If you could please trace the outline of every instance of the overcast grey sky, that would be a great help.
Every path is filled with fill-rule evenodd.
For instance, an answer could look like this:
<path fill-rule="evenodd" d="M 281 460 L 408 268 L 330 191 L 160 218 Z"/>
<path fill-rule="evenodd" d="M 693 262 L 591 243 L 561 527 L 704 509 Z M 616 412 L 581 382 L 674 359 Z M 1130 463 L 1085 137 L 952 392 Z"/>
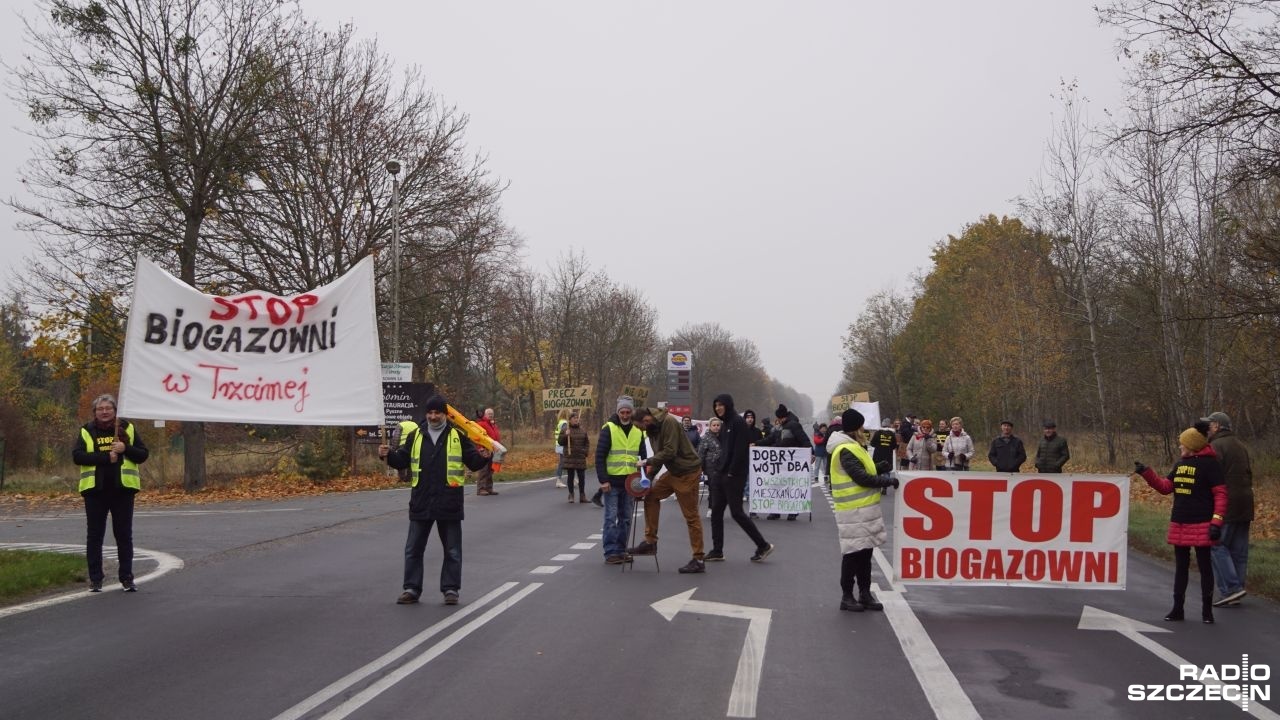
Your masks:
<path fill-rule="evenodd" d="M 909 289 L 910 274 L 928 266 L 932 245 L 988 213 L 1010 214 L 1040 167 L 1061 80 L 1077 79 L 1095 117 L 1119 103 L 1124 66 L 1116 57 L 1113 30 L 1098 27 L 1091 3 L 1084 0 L 982 0 L 908 3 L 699 1 L 461 0 L 419 2 L 302 0 L 303 11 L 327 25 L 349 21 L 402 65 L 419 64 L 436 93 L 472 118 L 467 142 L 487 157 L 490 171 L 511 183 L 504 201 L 507 220 L 526 240 L 526 264 L 542 272 L 572 247 L 617 281 L 642 288 L 658 310 L 664 335 L 687 323 L 713 321 L 756 343 L 769 374 L 824 404 L 841 376 L 843 336 L 867 295 L 884 288 Z M 22 110 L 7 101 L 0 113 L 0 195 L 19 194 L 19 167 L 28 154 Z M 12 229 L 17 217 L 5 207 L 0 210 L 0 248 L 10 260 L 31 253 L 32 241 Z M 19 26 L 8 21 L 0 32 L 0 58 L 18 62 Z M 29 14 L 35 3 L 19 0 L 10 7 Z"/>

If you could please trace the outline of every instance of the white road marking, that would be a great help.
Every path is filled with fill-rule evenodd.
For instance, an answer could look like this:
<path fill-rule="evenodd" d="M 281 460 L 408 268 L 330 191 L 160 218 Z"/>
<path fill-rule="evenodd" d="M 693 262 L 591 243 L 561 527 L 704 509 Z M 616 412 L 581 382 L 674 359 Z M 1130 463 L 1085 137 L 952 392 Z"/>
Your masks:
<path fill-rule="evenodd" d="M 433 636 L 453 625 L 479 610 L 496 598 L 519 584 L 515 582 L 507 582 L 478 599 L 461 607 L 447 618 L 431 626 L 397 646 L 380 657 L 334 682 L 277 716 L 274 720 L 297 720 L 315 708 L 408 654 Z"/>
<path fill-rule="evenodd" d="M 925 696 L 938 720 L 977 720 L 981 717 L 944 659 L 901 593 L 894 591 L 881 591 L 876 583 L 872 583 L 873 591 L 877 593 L 896 636 Z"/>
<path fill-rule="evenodd" d="M 564 567 L 560 565 L 550 566 L 545 565 L 536 567 L 529 572 L 532 574 L 552 574 Z"/>
<path fill-rule="evenodd" d="M 595 547 L 596 543 L 576 543 L 570 547 L 575 550 L 587 550 L 591 549 Z"/>
<path fill-rule="evenodd" d="M 1149 638 L 1143 633 L 1165 633 L 1169 630 L 1137 621 L 1120 615 L 1085 605 L 1077 628 L 1084 630 L 1107 630 L 1114 631 L 1139 645 L 1177 669 L 1181 666 L 1194 664 Z M 1245 703 L 1240 699 L 1220 698 L 1233 704 L 1261 720 L 1276 720 L 1280 715 L 1256 702 Z M 1212 679 L 1193 679 L 1193 681 L 1207 687 L 1225 685 L 1221 681 Z M 1184 682 L 1179 675 L 1179 683 Z"/>
<path fill-rule="evenodd" d="M 603 538 L 602 533 L 595 533 L 587 536 L 589 540 L 602 540 Z"/>
<path fill-rule="evenodd" d="M 907 591 L 905 586 L 894 583 L 893 579 L 894 575 L 893 569 L 889 563 L 886 555 L 878 547 L 874 549 L 873 556 L 882 574 L 889 586 L 889 590 L 901 594 Z"/>
<path fill-rule="evenodd" d="M 134 547 L 134 561 L 154 561 L 158 566 L 147 574 L 135 577 L 135 584 L 140 585 L 182 568 L 184 564 L 180 558 L 166 553 Z M 74 591 L 13 606 L 0 608 L 0 618 L 54 605 L 89 596 L 88 589 Z M 84 555 L 85 545 L 33 543 L 0 543 L 0 549 L 29 550 Z M 112 546 L 104 546 L 103 553 L 105 558 L 116 557 L 116 548 Z M 104 584 L 104 591 L 124 591 L 116 584 Z"/>
<path fill-rule="evenodd" d="M 540 587 L 542 583 L 531 583 L 477 618 L 458 629 L 416 658 L 406 663 L 357 694 L 353 696 L 322 717 L 322 720 L 341 720 L 434 659 L 459 642 L 472 632 L 488 622 Z"/>
<path fill-rule="evenodd" d="M 581 556 L 578 554 L 559 554 L 552 557 L 550 560 L 558 562 L 566 562 L 575 560 Z"/>
<path fill-rule="evenodd" d="M 748 620 L 749 624 L 738 663 L 727 712 L 727 717 L 754 718 L 756 714 L 756 707 L 763 660 L 771 621 L 772 609 L 760 608 L 690 599 L 696 588 L 652 603 L 651 607 L 670 622 L 681 611 L 711 615 L 715 615 Z"/>

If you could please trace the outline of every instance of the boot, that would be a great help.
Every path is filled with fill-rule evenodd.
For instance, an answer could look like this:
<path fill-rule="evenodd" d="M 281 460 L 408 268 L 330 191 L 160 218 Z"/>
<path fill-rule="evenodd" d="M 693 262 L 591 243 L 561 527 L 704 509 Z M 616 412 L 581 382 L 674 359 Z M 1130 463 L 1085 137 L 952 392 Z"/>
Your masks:
<path fill-rule="evenodd" d="M 877 601 L 870 591 L 865 591 L 860 593 L 859 604 L 868 610 L 877 611 L 883 611 L 883 604 Z"/>
<path fill-rule="evenodd" d="M 863 612 L 865 608 L 853 598 L 852 594 L 847 594 L 842 596 L 840 603 L 840 609 L 844 611 L 859 612 Z"/>
<path fill-rule="evenodd" d="M 1213 607 L 1213 594 L 1212 591 L 1202 596 L 1202 621 L 1206 624 L 1214 624 Z"/>
<path fill-rule="evenodd" d="M 570 489 L 570 491 L 568 495 L 568 502 L 573 504 L 574 500 L 574 495 Z"/>
<path fill-rule="evenodd" d="M 588 503 L 588 500 L 584 493 L 580 493 L 579 496 L 579 503 L 584 504 Z"/>
<path fill-rule="evenodd" d="M 1184 597 L 1180 595 L 1175 594 L 1173 608 L 1164 618 L 1165 621 L 1180 621 L 1184 620 Z"/>

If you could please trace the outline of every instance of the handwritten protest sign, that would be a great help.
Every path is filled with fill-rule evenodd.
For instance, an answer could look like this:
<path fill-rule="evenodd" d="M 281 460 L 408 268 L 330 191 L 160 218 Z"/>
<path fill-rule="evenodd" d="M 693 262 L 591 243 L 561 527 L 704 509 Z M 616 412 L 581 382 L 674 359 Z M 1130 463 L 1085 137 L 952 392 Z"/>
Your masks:
<path fill-rule="evenodd" d="M 542 408 L 543 412 L 565 409 L 590 409 L 594 408 L 593 386 L 589 385 L 567 388 L 545 389 L 542 392 Z"/>
<path fill-rule="evenodd" d="M 811 490 L 812 449 L 808 448 L 788 448 L 751 446 L 750 451 L 749 470 L 750 512 L 781 513 L 795 513 L 810 512 L 812 507 Z"/>
<path fill-rule="evenodd" d="M 287 298 L 256 291 L 228 297 L 206 295 L 178 280 L 148 259 L 139 257 L 125 342 L 120 391 L 119 413 L 132 417 L 263 424 L 326 425 L 380 424 L 383 420 L 382 383 L 374 299 L 372 258 L 364 259 L 338 280 L 312 291 Z"/>

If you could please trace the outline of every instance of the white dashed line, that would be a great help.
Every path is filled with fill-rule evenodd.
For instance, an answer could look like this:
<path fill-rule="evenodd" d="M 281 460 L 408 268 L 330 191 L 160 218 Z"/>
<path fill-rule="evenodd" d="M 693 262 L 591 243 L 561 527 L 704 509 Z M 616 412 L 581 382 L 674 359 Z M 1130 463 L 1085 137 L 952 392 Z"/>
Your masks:
<path fill-rule="evenodd" d="M 576 550 L 589 550 L 595 547 L 596 543 L 577 543 L 573 545 L 572 544 L 571 549 Z"/>
<path fill-rule="evenodd" d="M 559 554 L 550 559 L 556 562 L 566 562 L 574 560 L 581 556 L 578 554 Z"/>
<path fill-rule="evenodd" d="M 530 571 L 530 574 L 552 574 L 564 567 L 559 565 L 551 566 L 543 565 L 545 566 L 539 566 Z"/>

